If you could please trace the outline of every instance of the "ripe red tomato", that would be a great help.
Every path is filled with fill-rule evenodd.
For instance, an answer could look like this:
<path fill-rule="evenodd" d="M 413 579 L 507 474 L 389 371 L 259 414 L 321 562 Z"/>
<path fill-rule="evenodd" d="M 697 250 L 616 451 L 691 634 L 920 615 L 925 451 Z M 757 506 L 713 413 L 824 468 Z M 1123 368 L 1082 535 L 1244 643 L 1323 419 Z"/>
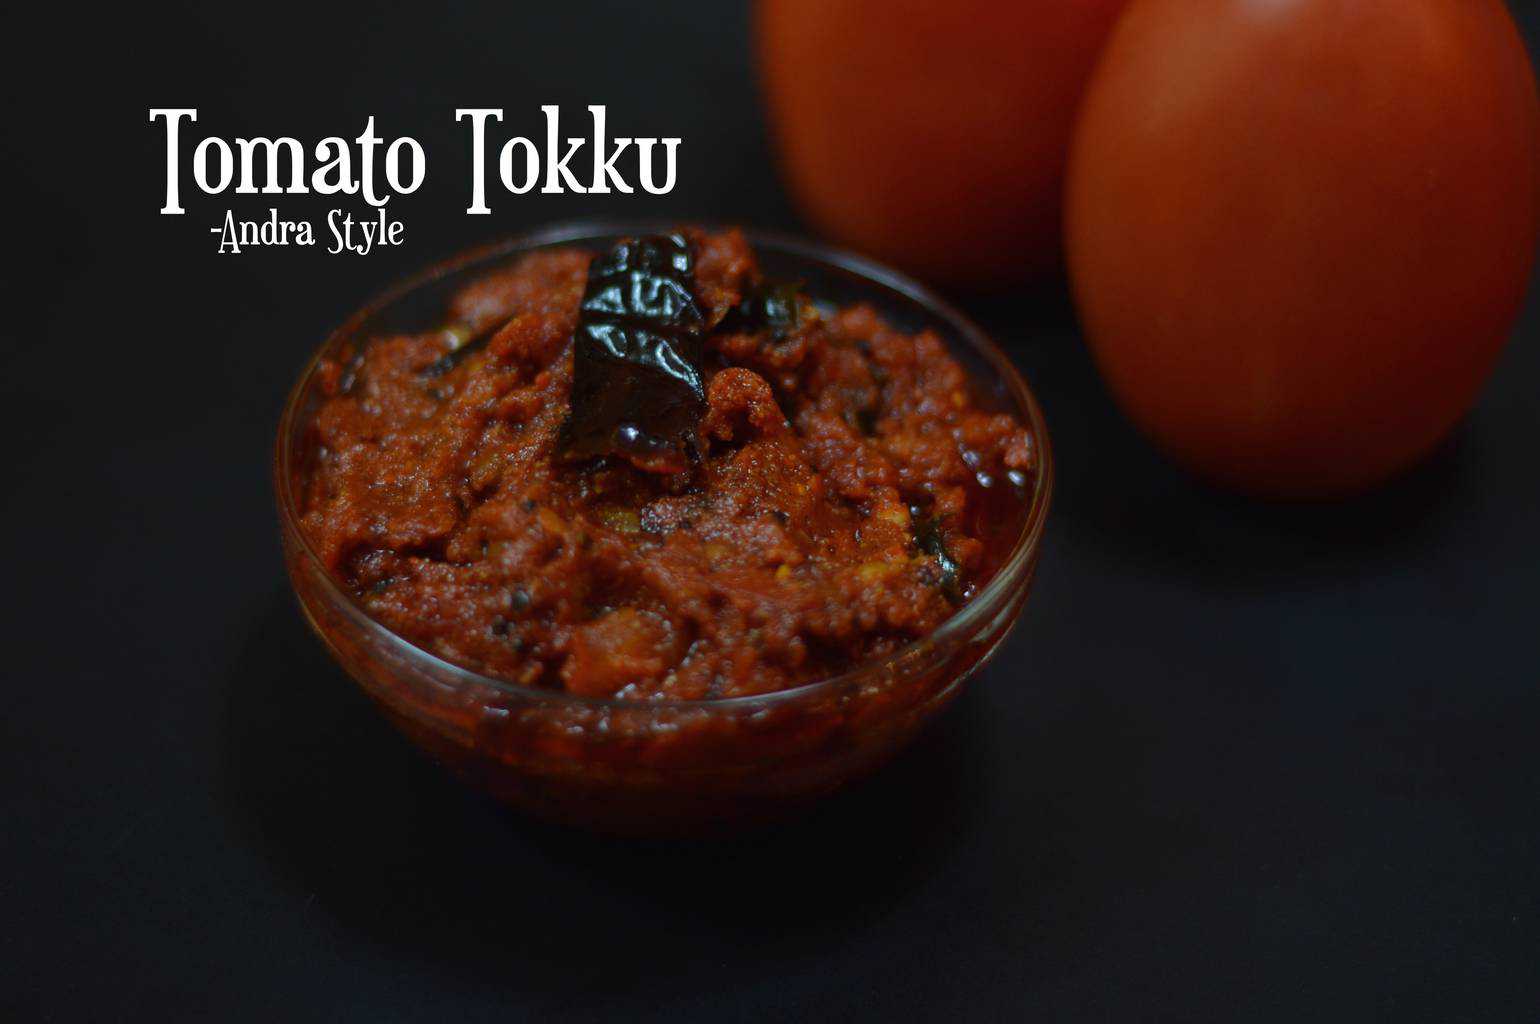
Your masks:
<path fill-rule="evenodd" d="M 1252 492 L 1282 496 L 1319 496 L 1358 490 L 1384 480 L 1432 449 L 1471 406 L 1512 325 L 1529 279 L 1540 220 L 1540 105 L 1525 48 L 1500 0 L 1135 0 L 1113 33 L 1086 96 L 1071 157 L 1065 206 L 1068 261 L 1083 327 L 1111 389 L 1129 415 L 1167 451 L 1202 475 Z"/>
<path fill-rule="evenodd" d="M 983 285 L 1018 279 L 1060 262 L 1062 174 L 1076 106 L 1100 46 L 1124 0 L 764 0 L 755 12 L 758 56 L 765 100 L 782 170 L 802 211 L 816 227 L 837 240 L 940 282 Z"/>

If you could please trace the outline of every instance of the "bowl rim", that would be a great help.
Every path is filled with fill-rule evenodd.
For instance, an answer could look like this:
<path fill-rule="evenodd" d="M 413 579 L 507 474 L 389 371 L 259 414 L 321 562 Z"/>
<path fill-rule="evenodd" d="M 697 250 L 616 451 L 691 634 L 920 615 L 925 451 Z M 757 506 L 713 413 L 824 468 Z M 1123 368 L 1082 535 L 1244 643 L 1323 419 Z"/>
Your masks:
<path fill-rule="evenodd" d="M 632 710 L 760 708 L 815 696 L 885 674 L 890 669 L 962 638 L 1006 604 L 1016 588 L 1027 583 L 1041 543 L 1054 487 L 1054 462 L 1045 419 L 1037 400 L 1011 359 L 983 329 L 928 287 L 890 267 L 846 251 L 778 231 L 694 221 L 682 224 L 710 232 L 739 229 L 753 248 L 765 247 L 839 269 L 893 292 L 943 321 L 997 373 L 1010 399 L 1028 422 L 1037 463 L 1028 512 L 1007 557 L 975 596 L 932 631 L 886 655 L 839 674 L 783 690 L 748 695 L 680 700 L 593 697 L 522 685 L 459 666 L 405 639 L 368 614 L 336 580 L 316 553 L 304 531 L 293 482 L 291 444 L 303 400 L 323 356 L 382 310 L 417 290 L 476 265 L 551 246 L 678 229 L 681 221 L 586 219 L 562 222 L 462 251 L 398 280 L 373 296 L 326 336 L 310 357 L 288 395 L 278 425 L 273 461 L 273 482 L 282 527 L 295 539 L 300 556 L 315 570 L 328 597 L 360 627 L 400 649 L 405 656 L 425 661 L 438 674 L 457 682 L 485 686 L 532 702 L 593 709 Z"/>

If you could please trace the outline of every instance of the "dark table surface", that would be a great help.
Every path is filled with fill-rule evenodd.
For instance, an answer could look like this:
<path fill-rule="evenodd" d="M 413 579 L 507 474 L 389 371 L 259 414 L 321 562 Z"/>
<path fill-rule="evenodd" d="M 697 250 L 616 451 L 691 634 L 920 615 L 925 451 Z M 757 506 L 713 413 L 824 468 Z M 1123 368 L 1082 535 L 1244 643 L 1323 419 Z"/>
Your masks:
<path fill-rule="evenodd" d="M 21 319 L 4 346 L 7 707 L 0 719 L 0 1017 L 7 1019 L 719 1020 L 767 1016 L 1252 1020 L 1534 1020 L 1540 1012 L 1540 620 L 1539 293 L 1476 411 L 1437 458 L 1380 494 L 1333 508 L 1261 506 L 1195 486 L 1139 440 L 1103 392 L 1056 284 L 997 299 L 959 298 L 1010 350 L 1042 397 L 1059 457 L 1060 481 L 1036 591 L 1010 643 L 934 729 L 887 772 L 794 825 L 720 844 L 636 844 L 555 830 L 518 819 L 459 787 L 393 733 L 305 630 L 283 578 L 267 474 L 270 439 L 287 386 L 322 334 L 383 283 L 460 248 L 554 220 L 618 214 L 798 227 L 770 169 L 747 58 L 747 15 L 732 4 L 653 5 L 259 10 L 201 5 L 134 13 L 134 23 L 54 27 L 28 101 L 12 119 L 10 217 L 37 260 L 11 296 Z M 148 107 L 197 105 L 204 132 L 353 136 L 373 113 L 383 136 L 414 135 L 429 153 L 429 183 L 391 206 L 408 244 L 363 258 L 278 249 L 215 257 L 208 229 L 224 212 L 265 213 L 265 197 L 189 198 L 187 217 L 160 217 L 162 136 Z M 668 197 L 502 196 L 490 217 L 465 217 L 469 148 L 455 106 L 506 106 L 510 131 L 535 132 L 543 102 L 576 116 L 588 102 L 608 103 L 613 134 L 682 135 L 678 188 Z M 289 215 L 321 217 L 330 203 L 279 197 Z M 1532 46 L 1540 19 L 1520 9 Z"/>

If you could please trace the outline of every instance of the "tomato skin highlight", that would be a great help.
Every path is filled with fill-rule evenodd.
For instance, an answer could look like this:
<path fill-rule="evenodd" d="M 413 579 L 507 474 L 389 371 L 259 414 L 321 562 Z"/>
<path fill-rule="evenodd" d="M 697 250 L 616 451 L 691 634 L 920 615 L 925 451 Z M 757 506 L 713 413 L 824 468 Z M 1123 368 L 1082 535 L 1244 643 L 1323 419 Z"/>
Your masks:
<path fill-rule="evenodd" d="M 1528 286 L 1540 223 L 1540 102 L 1524 45 L 1500 0 L 1135 0 L 1116 27 L 1087 92 L 1072 150 L 1066 190 L 1066 259 L 1084 331 L 1109 387 L 1130 418 L 1179 462 L 1212 481 L 1267 497 L 1325 497 L 1365 490 L 1407 468 L 1437 445 L 1470 408 L 1504 345 Z"/>
<path fill-rule="evenodd" d="M 1060 223 L 1063 172 L 1077 107 L 1097 54 L 1125 0 L 760 0 L 755 9 L 755 38 L 762 91 L 782 176 L 801 212 L 822 234 L 935 282 L 977 288 L 1013 282 L 1059 267 L 1062 250 Z"/>

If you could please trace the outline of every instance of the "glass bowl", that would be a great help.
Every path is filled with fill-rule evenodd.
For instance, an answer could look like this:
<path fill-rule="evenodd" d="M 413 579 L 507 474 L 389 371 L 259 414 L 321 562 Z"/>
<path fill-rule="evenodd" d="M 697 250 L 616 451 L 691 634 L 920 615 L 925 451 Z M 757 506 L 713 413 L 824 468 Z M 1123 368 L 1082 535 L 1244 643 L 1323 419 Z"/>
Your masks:
<path fill-rule="evenodd" d="M 313 443 L 309 428 L 320 396 L 316 371 L 321 355 L 389 333 L 429 330 L 441 324 L 448 297 L 465 284 L 534 250 L 563 245 L 605 248 L 621 237 L 657 232 L 663 224 L 587 224 L 556 227 L 463 254 L 401 283 L 367 304 L 329 337 L 298 379 L 280 421 L 273 470 L 287 571 L 305 617 L 338 661 L 404 734 L 469 783 L 513 806 L 547 819 L 616 833 L 653 835 L 716 831 L 783 816 L 875 768 L 910 740 L 999 646 L 1021 611 L 1034 576 L 1054 475 L 1042 412 L 1011 361 L 982 331 L 928 290 L 884 266 L 815 244 L 771 233 L 745 232 L 766 275 L 802 281 L 819 303 L 869 302 L 899 330 L 935 330 L 974 379 L 977 402 L 1015 415 L 1031 429 L 1039 465 L 1018 534 L 1000 541 L 1007 554 L 972 599 L 931 634 L 848 673 L 788 690 L 753 696 L 671 702 L 592 698 L 517 685 L 458 667 L 404 640 L 368 616 L 328 573 L 301 531 L 299 495 Z"/>

